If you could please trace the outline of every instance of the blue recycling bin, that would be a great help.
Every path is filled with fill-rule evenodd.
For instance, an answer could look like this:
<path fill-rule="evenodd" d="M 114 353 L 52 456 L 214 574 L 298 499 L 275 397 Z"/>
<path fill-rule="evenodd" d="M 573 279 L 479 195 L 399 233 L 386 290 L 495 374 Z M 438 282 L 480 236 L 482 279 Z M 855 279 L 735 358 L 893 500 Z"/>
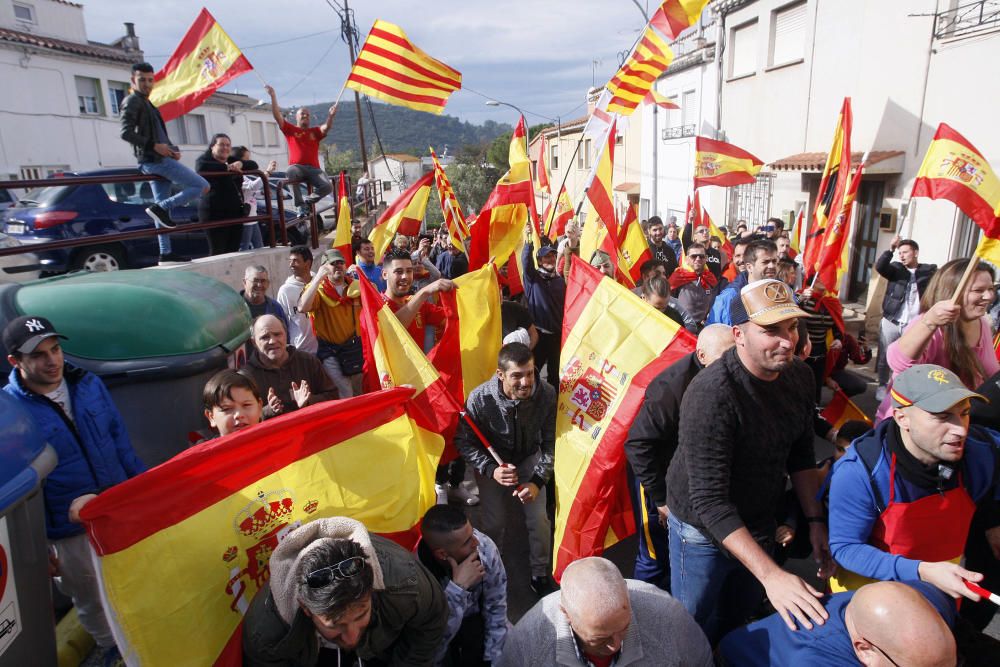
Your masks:
<path fill-rule="evenodd" d="M 30 414 L 13 397 L 0 390 L 0 665 L 56 665 L 56 642 L 45 530 L 44 507 L 41 490 L 42 483 L 58 462 L 53 449 L 44 442 Z"/>

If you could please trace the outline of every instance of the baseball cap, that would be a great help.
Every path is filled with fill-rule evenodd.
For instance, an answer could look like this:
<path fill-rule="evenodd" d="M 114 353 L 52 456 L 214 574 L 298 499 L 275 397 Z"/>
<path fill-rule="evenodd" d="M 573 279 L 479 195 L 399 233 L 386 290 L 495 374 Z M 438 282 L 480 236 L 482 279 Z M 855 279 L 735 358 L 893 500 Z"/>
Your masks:
<path fill-rule="evenodd" d="M 944 412 L 963 400 L 970 398 L 987 399 L 983 396 L 966 388 L 962 382 L 954 372 L 935 364 L 921 364 L 910 367 L 894 378 L 890 393 L 893 407 L 904 407 L 915 406 L 925 411 L 935 413 Z"/>
<path fill-rule="evenodd" d="M 596 250 L 593 255 L 590 262 L 591 266 L 599 268 L 611 263 L 610 255 L 600 250 Z"/>
<path fill-rule="evenodd" d="M 26 354 L 33 352 L 40 343 L 47 338 L 56 337 L 66 339 L 67 337 L 57 332 L 51 322 L 42 316 L 20 316 L 8 323 L 3 332 L 2 339 L 5 348 L 9 354 L 19 353 Z"/>
<path fill-rule="evenodd" d="M 335 261 L 344 261 L 346 264 L 346 260 L 340 250 L 334 248 L 329 250 L 325 251 L 322 257 L 322 263 L 324 264 L 331 263 Z"/>
<path fill-rule="evenodd" d="M 763 279 L 744 286 L 740 291 L 739 298 L 733 299 L 730 305 L 730 315 L 733 326 L 750 321 L 761 326 L 768 326 L 788 319 L 810 317 L 810 315 L 797 306 L 790 289 L 784 282 L 774 279 Z"/>
<path fill-rule="evenodd" d="M 552 246 L 548 245 L 543 246 L 537 251 L 536 256 L 539 259 L 548 255 L 556 253 L 556 249 Z"/>

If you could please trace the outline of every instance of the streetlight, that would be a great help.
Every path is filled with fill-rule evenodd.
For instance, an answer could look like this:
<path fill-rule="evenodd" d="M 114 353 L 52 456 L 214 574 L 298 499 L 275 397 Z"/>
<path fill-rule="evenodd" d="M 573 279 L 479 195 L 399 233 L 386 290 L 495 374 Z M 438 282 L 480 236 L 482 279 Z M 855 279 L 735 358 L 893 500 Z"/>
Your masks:
<path fill-rule="evenodd" d="M 485 106 L 497 107 L 502 105 L 513 109 L 518 112 L 521 116 L 530 115 L 534 115 L 557 124 L 557 137 L 561 139 L 561 117 L 552 118 L 547 116 L 530 111 L 526 112 L 515 105 L 506 102 L 490 99 L 485 102 Z M 526 143 L 530 146 L 530 135 L 526 124 Z"/>

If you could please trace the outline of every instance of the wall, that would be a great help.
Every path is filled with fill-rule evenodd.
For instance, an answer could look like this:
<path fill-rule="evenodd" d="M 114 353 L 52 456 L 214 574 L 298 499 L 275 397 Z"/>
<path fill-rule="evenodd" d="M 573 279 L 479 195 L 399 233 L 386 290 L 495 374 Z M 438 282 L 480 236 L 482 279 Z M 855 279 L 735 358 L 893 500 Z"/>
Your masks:
<path fill-rule="evenodd" d="M 86 44 L 87 40 L 82 7 L 53 0 L 23 0 L 22 4 L 30 5 L 34 8 L 36 24 L 26 24 L 16 20 L 12 2 L 8 0 L 0 4 L 0 25 L 17 31 L 33 33 Z"/>

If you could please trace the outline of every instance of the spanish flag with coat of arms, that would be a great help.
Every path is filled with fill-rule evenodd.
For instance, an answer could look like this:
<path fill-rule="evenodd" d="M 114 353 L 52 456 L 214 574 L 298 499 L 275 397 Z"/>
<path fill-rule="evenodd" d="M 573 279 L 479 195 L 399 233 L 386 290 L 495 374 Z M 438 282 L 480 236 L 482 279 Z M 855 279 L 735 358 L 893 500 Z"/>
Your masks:
<path fill-rule="evenodd" d="M 150 102 L 156 105 L 165 123 L 198 107 L 213 93 L 234 78 L 253 69 L 248 60 L 207 9 L 203 8 L 175 51 L 161 70 L 155 74 L 156 85 L 150 96 Z"/>
<path fill-rule="evenodd" d="M 575 256 L 567 282 L 556 427 L 555 481 L 557 492 L 553 569 L 557 581 L 568 564 L 579 558 L 602 554 L 605 549 L 631 534 L 635 529 L 626 476 L 624 442 L 650 382 L 659 372 L 695 349 L 695 339 L 681 327 L 635 295 Z"/>
<path fill-rule="evenodd" d="M 361 521 L 371 531 L 391 538 L 410 549 L 416 542 L 420 518 L 435 502 L 433 481 L 445 441 L 414 404 L 415 388 L 396 388 L 346 400 L 320 403 L 197 446 L 159 466 L 106 491 L 85 506 L 81 514 L 93 547 L 106 611 L 118 646 L 128 664 L 147 667 L 210 664 L 236 667 L 242 663 L 240 625 L 255 594 L 268 584 L 270 554 L 293 529 L 318 518 L 345 516 Z"/>

